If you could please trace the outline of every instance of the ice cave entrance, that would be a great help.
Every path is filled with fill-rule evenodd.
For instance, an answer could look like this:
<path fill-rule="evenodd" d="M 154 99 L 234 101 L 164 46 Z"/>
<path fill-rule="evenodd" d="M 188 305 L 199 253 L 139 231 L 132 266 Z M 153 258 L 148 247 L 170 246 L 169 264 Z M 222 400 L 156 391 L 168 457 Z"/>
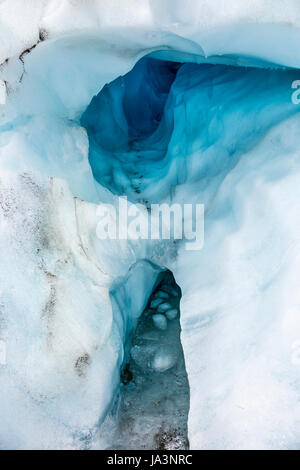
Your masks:
<path fill-rule="evenodd" d="M 86 128 L 89 139 L 89 159 L 95 180 L 116 194 L 125 195 L 133 201 L 156 202 L 170 195 L 173 189 L 188 181 L 199 182 L 198 188 L 205 190 L 213 180 L 220 182 L 237 163 L 241 155 L 250 150 L 271 127 L 298 111 L 298 107 L 293 105 L 291 99 L 291 84 L 297 77 L 297 71 L 279 68 L 269 64 L 251 67 L 233 65 L 184 62 L 165 60 L 151 56 L 146 56 L 137 62 L 131 71 L 108 84 L 95 96 L 81 117 L 81 124 Z"/>
<path fill-rule="evenodd" d="M 228 64 L 187 63 L 147 56 L 138 61 L 130 72 L 108 84 L 94 97 L 81 118 L 81 123 L 87 131 L 89 140 L 89 159 L 95 180 L 115 194 L 127 196 L 132 202 L 142 202 L 149 208 L 148 203 L 170 200 L 181 185 L 183 186 L 182 199 L 189 203 L 195 195 L 207 206 L 228 173 L 239 161 L 241 157 L 251 150 L 272 127 L 298 112 L 291 99 L 291 85 L 297 77 L 297 71 L 267 66 L 240 66 Z M 118 423 L 114 441 L 115 448 L 187 448 L 187 420 L 189 405 L 189 388 L 180 339 L 180 323 L 179 304 L 181 292 L 170 271 L 166 271 L 151 294 L 134 330 L 125 339 L 125 361 L 121 370 L 119 398 L 117 409 Z M 170 305 L 168 289 L 172 289 L 174 295 Z M 126 437 L 130 431 L 130 442 Z"/>

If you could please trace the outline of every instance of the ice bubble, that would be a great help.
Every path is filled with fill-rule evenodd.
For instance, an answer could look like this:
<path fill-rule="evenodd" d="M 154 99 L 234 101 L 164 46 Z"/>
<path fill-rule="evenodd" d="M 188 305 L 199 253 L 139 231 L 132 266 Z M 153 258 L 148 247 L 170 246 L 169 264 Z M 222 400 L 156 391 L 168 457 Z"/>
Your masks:
<path fill-rule="evenodd" d="M 176 318 L 178 313 L 178 310 L 176 309 L 172 309 L 167 311 L 166 310 L 165 314 L 169 320 L 172 320 Z"/>
<path fill-rule="evenodd" d="M 150 307 L 154 309 L 158 307 L 163 301 L 163 299 L 158 298 L 154 300 L 153 300 L 150 305 Z"/>
<path fill-rule="evenodd" d="M 171 305 L 168 303 L 161 303 L 163 304 L 159 305 L 158 310 L 158 312 L 164 312 L 170 309 L 171 309 Z"/>
<path fill-rule="evenodd" d="M 170 351 L 165 351 L 163 350 L 156 353 L 153 360 L 152 366 L 156 371 L 163 372 L 169 369 L 175 365 L 176 364 L 177 356 Z"/>
<path fill-rule="evenodd" d="M 167 320 L 165 316 L 161 314 L 156 314 L 152 316 L 153 322 L 156 327 L 161 330 L 166 330 L 167 328 Z"/>

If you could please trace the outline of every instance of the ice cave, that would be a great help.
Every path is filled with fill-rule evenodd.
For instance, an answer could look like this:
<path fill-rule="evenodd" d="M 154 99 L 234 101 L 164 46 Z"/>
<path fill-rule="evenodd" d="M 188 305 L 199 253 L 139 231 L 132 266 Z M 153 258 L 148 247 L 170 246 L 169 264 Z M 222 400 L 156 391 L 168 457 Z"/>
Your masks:
<path fill-rule="evenodd" d="M 298 285 L 300 266 L 300 190 L 300 99 L 300 6 L 297 0 L 217 0 L 213 2 L 192 0 L 2 0 L 0 8 L 0 450 L 164 450 L 300 450 L 300 292 Z M 174 210 L 198 204 L 204 207 L 203 244 L 193 251 L 186 250 L 187 226 L 193 227 L 193 212 Z M 167 220 L 174 228 L 161 237 L 140 228 L 154 210 L 168 207 Z M 118 224 L 118 236 L 99 237 L 99 221 L 105 212 L 105 222 Z M 128 217 L 135 220 L 136 235 L 123 236 Z M 118 201 L 128 201 L 126 223 Z"/>

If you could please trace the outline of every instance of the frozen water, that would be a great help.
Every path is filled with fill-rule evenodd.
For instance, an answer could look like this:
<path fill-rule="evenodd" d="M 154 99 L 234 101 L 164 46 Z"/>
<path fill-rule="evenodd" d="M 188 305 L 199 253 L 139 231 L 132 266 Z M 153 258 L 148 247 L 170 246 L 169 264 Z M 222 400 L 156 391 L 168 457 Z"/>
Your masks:
<path fill-rule="evenodd" d="M 150 307 L 154 309 L 158 307 L 163 301 L 163 299 L 161 298 L 156 298 L 151 302 Z"/>
<path fill-rule="evenodd" d="M 152 317 L 154 325 L 158 328 L 162 330 L 168 329 L 167 328 L 167 321 L 164 315 L 160 314 L 154 314 Z"/>
<path fill-rule="evenodd" d="M 166 292 L 160 291 L 156 293 L 155 296 L 156 297 L 158 297 L 162 299 L 167 299 L 169 296 Z"/>
<path fill-rule="evenodd" d="M 172 306 L 168 303 L 164 303 L 160 305 L 159 304 L 158 310 L 157 308 L 158 312 L 165 312 L 165 311 L 170 309 L 171 307 Z"/>
<path fill-rule="evenodd" d="M 108 445 L 115 421 L 111 417 L 114 400 L 123 386 L 131 387 L 131 370 L 123 367 L 131 361 L 130 350 L 141 366 L 135 362 L 137 383 L 134 394 L 125 391 L 121 419 L 115 442 L 120 448 L 128 433 L 127 418 L 134 419 L 133 405 L 138 402 L 132 445 L 141 443 L 145 428 L 148 433 L 147 446 L 167 448 L 177 442 L 173 420 L 165 432 L 158 419 L 157 436 L 153 436 L 153 401 L 162 396 L 162 409 L 167 417 L 183 410 L 179 448 L 186 446 L 187 382 L 182 351 L 176 365 L 163 372 L 155 372 L 155 364 L 168 364 L 177 352 L 158 348 L 160 336 L 179 327 L 179 318 L 169 322 L 165 332 L 154 328 L 147 300 L 154 287 L 157 271 L 152 262 L 171 269 L 183 291 L 181 307 L 182 340 L 191 393 L 188 431 L 191 448 L 298 449 L 300 436 L 299 379 L 299 219 L 299 108 L 291 103 L 291 81 L 299 79 L 300 8 L 296 0 L 224 1 L 98 0 L 94 2 L 46 2 L 7 0 L 0 2 L 0 234 L 2 250 L 0 260 L 0 340 L 6 342 L 7 365 L 0 365 L 0 448 L 102 448 Z M 202 252 L 188 254 L 180 243 L 98 242 L 96 235 L 95 203 L 108 202 L 115 206 L 118 194 L 126 194 L 133 201 L 205 202 L 205 244 Z M 146 307 L 151 328 L 140 331 L 142 345 L 130 343 Z M 147 405 L 147 422 L 141 420 L 143 400 Z M 176 403 L 167 399 L 171 381 Z M 175 300 L 179 291 L 166 288 Z M 156 385 L 165 373 L 162 389 Z M 180 380 L 178 394 L 174 377 Z"/>
<path fill-rule="evenodd" d="M 172 350 L 168 350 L 168 348 L 163 349 L 162 347 L 162 350 L 157 352 L 154 357 L 153 362 L 153 367 L 156 371 L 163 372 L 164 372 L 171 368 L 176 364 L 177 358 L 176 354 L 174 354 Z"/>
<path fill-rule="evenodd" d="M 167 285 L 168 286 L 164 286 L 165 291 L 169 293 L 171 295 L 175 297 L 178 297 L 179 295 L 178 291 L 173 288 L 172 288 Z"/>
<path fill-rule="evenodd" d="M 176 285 L 173 277 L 169 271 L 162 271 L 158 276 L 144 311 L 140 317 L 133 335 L 129 339 L 130 355 L 124 358 L 121 378 L 120 397 L 111 413 L 112 419 L 116 424 L 115 432 L 108 443 L 109 448 L 162 449 L 174 448 L 179 449 L 186 449 L 188 445 L 187 434 L 187 416 L 189 405 L 189 389 L 180 339 L 180 325 L 179 318 L 171 323 L 168 323 L 165 317 L 159 314 L 148 315 L 148 306 L 158 291 L 166 285 Z M 160 328 L 160 321 L 157 329 L 155 323 L 158 318 L 164 321 L 164 328 Z M 179 308 L 180 295 L 176 301 Z"/>
<path fill-rule="evenodd" d="M 89 158 L 94 175 L 100 184 L 121 195 L 125 194 L 133 200 L 161 201 L 173 192 L 178 185 L 198 183 L 198 191 L 206 201 L 231 169 L 236 165 L 242 155 L 256 145 L 264 134 L 274 125 L 298 112 L 298 108 L 291 102 L 291 84 L 298 74 L 294 71 L 278 71 L 217 65 L 180 64 L 168 62 L 146 58 L 129 73 L 129 78 L 119 78 L 106 87 L 94 98 L 84 114 L 81 121 L 88 133 L 90 143 Z M 148 128 L 144 131 L 137 125 L 140 110 L 135 103 L 140 103 L 140 98 L 150 113 L 146 120 Z M 144 83 L 145 89 L 131 86 L 133 78 Z M 158 102 L 163 108 L 164 112 L 158 110 Z M 158 73 L 161 77 L 159 83 L 155 78 Z M 127 107 L 132 111 L 130 115 L 126 111 Z M 169 90 L 168 100 L 165 90 Z"/>
<path fill-rule="evenodd" d="M 169 320 L 172 320 L 176 318 L 178 314 L 178 310 L 176 309 L 170 309 L 165 312 L 165 314 Z"/>
<path fill-rule="evenodd" d="M 4 105 L 6 102 L 6 86 L 4 81 L 2 80 L 0 80 L 0 105 Z"/>

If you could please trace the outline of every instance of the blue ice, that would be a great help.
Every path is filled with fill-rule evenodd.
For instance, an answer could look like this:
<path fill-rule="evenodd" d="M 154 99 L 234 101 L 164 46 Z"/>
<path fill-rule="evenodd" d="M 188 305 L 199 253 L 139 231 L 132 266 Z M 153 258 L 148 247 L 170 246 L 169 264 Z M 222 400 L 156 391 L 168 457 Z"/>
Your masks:
<path fill-rule="evenodd" d="M 186 182 L 199 183 L 198 191 L 212 191 L 237 163 L 242 155 L 253 148 L 270 128 L 299 111 L 291 102 L 291 82 L 297 78 L 297 71 L 289 70 L 188 63 L 184 64 L 145 57 L 126 75 L 105 86 L 98 95 L 94 97 L 81 119 L 82 124 L 87 130 L 90 144 L 89 159 L 95 179 L 102 185 L 119 195 L 125 194 L 132 200 L 160 201 L 172 193 L 176 186 Z"/>

